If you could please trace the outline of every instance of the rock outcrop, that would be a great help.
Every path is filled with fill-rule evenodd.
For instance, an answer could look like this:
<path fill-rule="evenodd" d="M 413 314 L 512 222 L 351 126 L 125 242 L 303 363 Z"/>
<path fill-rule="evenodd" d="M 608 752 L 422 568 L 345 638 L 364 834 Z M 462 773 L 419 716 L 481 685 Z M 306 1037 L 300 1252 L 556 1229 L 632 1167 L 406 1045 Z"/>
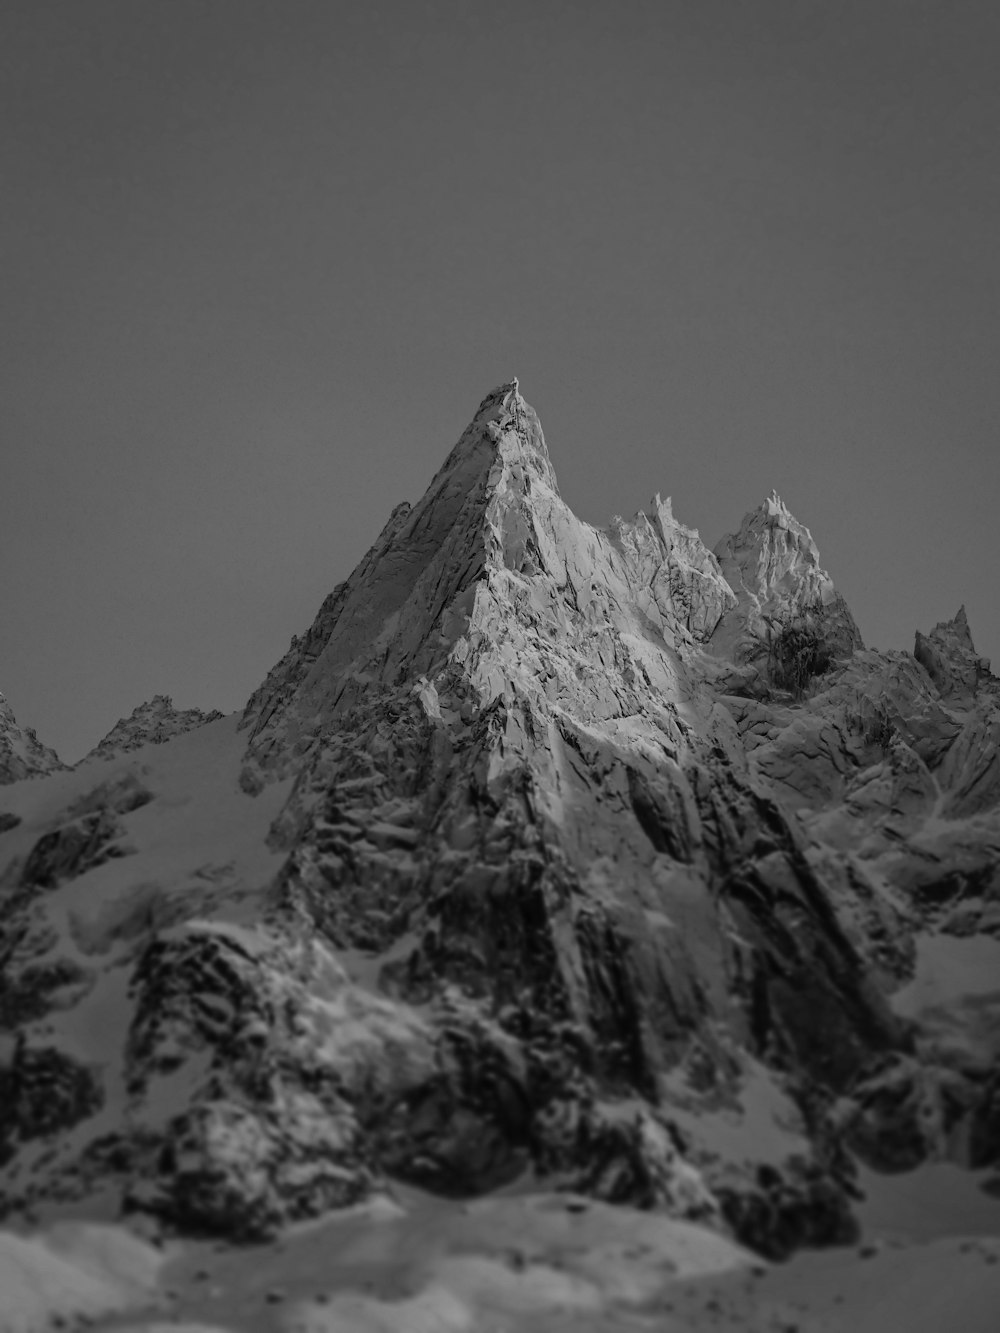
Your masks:
<path fill-rule="evenodd" d="M 926 636 L 917 631 L 915 638 L 914 657 L 926 670 L 944 698 L 969 699 L 974 696 L 980 684 L 990 679 L 990 661 L 976 653 L 968 623 L 965 607 L 961 606 L 953 620 L 938 623 Z"/>
<path fill-rule="evenodd" d="M 41 776 L 55 771 L 63 767 L 55 751 L 41 743 L 32 727 L 20 727 L 5 697 L 0 693 L 0 784 L 15 782 L 27 777 Z"/>
<path fill-rule="evenodd" d="M 85 757 L 85 761 L 96 757 L 107 758 L 126 753 L 147 745 L 164 743 L 191 730 L 223 717 L 221 711 L 215 710 L 206 713 L 197 708 L 177 710 L 168 695 L 156 695 L 151 699 L 136 707 L 127 718 L 121 718 L 100 742 Z"/>
<path fill-rule="evenodd" d="M 554 1187 L 724 1225 L 765 1254 L 851 1238 L 852 1156 L 889 1170 L 974 1143 L 977 1163 L 1000 1162 L 992 1068 L 1000 1049 L 978 1007 L 955 1000 L 954 1025 L 976 1036 L 963 1051 L 919 999 L 931 938 L 991 944 L 1000 932 L 998 686 L 978 658 L 959 622 L 931 632 L 935 658 L 867 650 L 807 531 L 774 496 L 713 552 L 662 503 L 602 531 L 578 520 L 561 500 L 540 424 L 513 381 L 490 393 L 418 504 L 397 506 L 375 544 L 247 702 L 239 786 L 250 814 L 273 800 L 268 845 L 280 861 L 264 886 L 217 877 L 205 911 L 185 911 L 182 891 L 134 899 L 114 967 L 128 970 L 128 1006 L 112 1073 L 67 1104 L 84 1111 L 71 1170 L 60 1158 L 60 1190 L 114 1183 L 124 1201 L 182 1227 L 252 1236 L 361 1197 L 386 1175 L 452 1195 L 487 1192 L 530 1170 Z M 153 821 L 139 786 L 114 779 L 79 797 L 9 871 L 10 1029 L 22 1041 L 37 1038 L 16 979 L 58 957 L 57 905 L 103 874 L 131 819 Z M 38 1171 L 17 1187 L 28 1200 L 56 1186 Z M 29 1132 L 20 1121 L 8 1133 L 13 1160 Z M 84 1087 L 68 1063 L 60 1086 Z"/>

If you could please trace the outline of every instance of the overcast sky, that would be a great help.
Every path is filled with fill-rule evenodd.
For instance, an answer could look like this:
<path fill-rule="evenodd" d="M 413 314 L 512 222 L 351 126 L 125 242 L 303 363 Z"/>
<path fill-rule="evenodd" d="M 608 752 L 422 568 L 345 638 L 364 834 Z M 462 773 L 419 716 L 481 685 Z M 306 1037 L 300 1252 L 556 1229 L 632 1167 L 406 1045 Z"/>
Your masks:
<path fill-rule="evenodd" d="M 165 691 L 181 706 L 237 708 L 371 542 L 396 502 L 417 499 L 487 391 L 514 373 L 541 417 L 565 500 L 592 523 L 635 510 L 659 489 L 711 545 L 775 487 L 812 535 L 870 644 L 900 648 L 965 602 L 979 650 L 1000 659 L 995 533 L 1000 505 L 1000 256 L 1000 4 L 912 0 L 422 3 L 418 0 L 2 0 L 0 20 L 3 467 L 0 476 L 0 685 L 20 718 L 72 761 L 144 698 Z"/>

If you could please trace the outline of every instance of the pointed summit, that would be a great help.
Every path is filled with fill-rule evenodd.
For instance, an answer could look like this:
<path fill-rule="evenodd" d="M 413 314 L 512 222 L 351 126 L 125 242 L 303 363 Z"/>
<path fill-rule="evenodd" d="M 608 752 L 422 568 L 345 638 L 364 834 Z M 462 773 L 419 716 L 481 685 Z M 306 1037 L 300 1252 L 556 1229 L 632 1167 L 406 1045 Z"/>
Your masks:
<path fill-rule="evenodd" d="M 489 392 L 416 506 L 399 505 L 375 544 L 349 578 L 328 597 L 308 634 L 296 640 L 247 704 L 243 725 L 251 728 L 251 745 L 264 756 L 271 747 L 267 736 L 287 728 L 283 721 L 294 698 L 294 712 L 309 729 L 327 717 L 332 707 L 346 707 L 361 683 L 376 680 L 388 685 L 402 674 L 429 673 L 439 668 L 468 624 L 477 583 L 492 570 L 504 569 L 522 574 L 537 570 L 543 562 L 533 517 L 534 509 L 559 502 L 556 480 L 538 417 L 521 395 L 516 377 Z M 299 722 L 287 723 L 297 735 Z"/>
<path fill-rule="evenodd" d="M 532 474 L 556 492 L 558 488 L 537 414 L 521 395 L 517 376 L 496 388 L 483 399 L 470 424 L 448 457 L 429 488 L 428 496 L 434 491 L 440 479 L 472 459 L 490 466 L 501 454 L 507 463 L 520 459 Z"/>
<path fill-rule="evenodd" d="M 963 602 L 951 623 L 957 636 L 971 649 L 973 649 L 973 643 L 966 610 Z"/>
<path fill-rule="evenodd" d="M 487 395 L 416 506 L 398 506 L 381 536 L 349 578 L 328 596 L 310 630 L 293 643 L 248 702 L 244 715 L 252 763 L 282 772 L 296 755 L 322 746 L 322 737 L 362 699 L 412 688 L 458 692 L 470 709 L 543 693 L 553 643 L 587 655 L 594 635 L 609 639 L 607 661 L 621 659 L 624 650 L 609 643 L 658 643 L 668 653 L 700 643 L 736 664 L 737 673 L 759 676 L 755 661 L 768 659 L 775 628 L 805 628 L 822 647 L 823 662 L 849 653 L 862 643 L 853 619 L 820 564 L 815 542 L 774 491 L 713 554 L 659 496 L 630 523 L 617 517 L 606 531 L 581 522 L 561 500 L 540 423 L 514 377 Z M 639 673 L 658 697 L 676 691 L 675 662 L 657 649 Z M 595 715 L 624 705 L 606 698 L 604 680 L 592 682 Z M 246 783 L 254 787 L 258 778 L 248 769 Z"/>
<path fill-rule="evenodd" d="M 781 499 L 776 490 L 772 488 L 767 498 L 758 508 L 773 518 L 795 521 L 787 507 Z"/>
<path fill-rule="evenodd" d="M 976 653 L 964 604 L 952 620 L 937 623 L 926 637 L 918 630 L 915 636 L 914 657 L 926 670 L 942 695 L 946 697 L 972 697 L 980 684 L 990 676 L 990 661 Z"/>
<path fill-rule="evenodd" d="M 729 568 L 758 593 L 779 583 L 794 571 L 801 573 L 806 569 L 816 569 L 823 577 L 819 582 L 833 583 L 819 566 L 819 551 L 808 528 L 796 520 L 776 491 L 772 490 L 767 498 L 756 508 L 745 515 L 737 533 L 724 537 L 714 550 L 724 569 Z"/>
<path fill-rule="evenodd" d="M 713 648 L 732 655 L 736 661 L 753 662 L 767 655 L 767 647 L 777 630 L 807 626 L 822 638 L 826 650 L 833 658 L 846 655 L 863 646 L 856 623 L 828 573 L 820 565 L 819 551 L 810 531 L 794 517 L 774 489 L 760 505 L 745 515 L 737 532 L 723 537 L 714 549 L 723 574 L 739 602 L 736 608 L 727 614 L 712 641 Z"/>
<path fill-rule="evenodd" d="M 752 598 L 762 605 L 788 596 L 803 605 L 832 600 L 833 590 L 832 579 L 820 568 L 818 549 L 808 528 L 797 521 L 773 489 L 769 496 L 757 507 L 745 515 L 737 532 L 723 537 L 716 546 L 714 552 L 730 585 L 738 597 Z"/>

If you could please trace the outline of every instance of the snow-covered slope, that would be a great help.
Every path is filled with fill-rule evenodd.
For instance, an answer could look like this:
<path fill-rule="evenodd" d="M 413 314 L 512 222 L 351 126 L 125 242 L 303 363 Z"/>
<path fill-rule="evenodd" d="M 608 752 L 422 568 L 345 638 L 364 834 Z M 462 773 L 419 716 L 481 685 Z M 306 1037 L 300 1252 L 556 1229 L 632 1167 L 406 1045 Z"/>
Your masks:
<path fill-rule="evenodd" d="M 166 1113 L 167 1079 L 138 1108 L 127 1084 L 128 1042 L 135 1018 L 131 993 L 136 963 L 152 942 L 184 932 L 185 922 L 210 915 L 218 922 L 258 916 L 261 895 L 281 861 L 265 844 L 268 826 L 285 797 L 280 783 L 255 803 L 236 785 L 243 741 L 232 718 L 217 721 L 163 745 L 153 745 L 110 760 L 91 760 L 44 780 L 23 781 L 4 788 L 4 808 L 20 821 L 2 837 L 4 911 L 0 927 L 0 1159 L 4 1164 L 2 1198 L 8 1208 L 40 1190 L 69 1197 L 104 1187 L 105 1161 L 116 1143 L 143 1132 L 137 1125 Z M 182 1078 L 175 1089 L 178 1107 L 183 1104 Z"/>
<path fill-rule="evenodd" d="M 55 1196 L 102 1197 L 178 1226 L 250 1237 L 361 1199 L 392 1177 L 448 1194 L 482 1194 L 524 1178 L 612 1202 L 632 1202 L 730 1232 L 765 1254 L 852 1238 L 856 1160 L 890 1170 L 938 1157 L 989 1169 L 1000 1161 L 994 998 L 986 982 L 997 944 L 1000 685 L 975 653 L 965 619 L 935 629 L 915 655 L 867 650 L 807 531 L 774 495 L 713 552 L 662 503 L 602 530 L 581 522 L 561 500 L 541 427 L 514 380 L 489 395 L 417 505 L 398 505 L 375 545 L 253 695 L 240 721 L 199 719 L 187 734 L 5 790 L 3 808 L 23 821 L 3 837 L 0 1153 L 6 1207 L 44 1209 Z M 121 739 L 159 739 L 142 718 Z"/>
<path fill-rule="evenodd" d="M 90 1224 L 65 1224 L 42 1236 L 27 1238 L 0 1231 L 0 1333 L 47 1333 L 50 1329 L 88 1327 L 105 1318 L 119 1316 L 127 1310 L 155 1305 L 159 1293 L 157 1280 L 166 1256 L 121 1229 Z"/>

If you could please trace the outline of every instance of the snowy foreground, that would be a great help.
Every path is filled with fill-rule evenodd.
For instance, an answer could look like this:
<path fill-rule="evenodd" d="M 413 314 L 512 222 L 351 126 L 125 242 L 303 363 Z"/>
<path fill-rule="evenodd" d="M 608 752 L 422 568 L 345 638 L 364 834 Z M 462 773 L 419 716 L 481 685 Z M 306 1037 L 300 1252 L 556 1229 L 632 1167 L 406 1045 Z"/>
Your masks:
<path fill-rule="evenodd" d="M 802 1253 L 788 1264 L 769 1266 L 711 1231 L 664 1217 L 565 1196 L 512 1193 L 461 1205 L 404 1192 L 398 1201 L 378 1200 L 326 1222 L 294 1230 L 272 1245 L 244 1247 L 190 1242 L 159 1249 L 115 1227 L 63 1222 L 39 1238 L 0 1233 L 0 1333 L 38 1333 L 79 1323 L 95 1330 L 229 1330 L 233 1333 L 500 1333 L 517 1330 L 654 1330 L 670 1333 L 693 1329 L 844 1333 L 995 1333 L 1000 1297 L 1000 1201 L 980 1190 L 974 1176 L 940 1165 L 891 1180 L 872 1178 L 864 1213 L 865 1235 L 860 1246 Z"/>

